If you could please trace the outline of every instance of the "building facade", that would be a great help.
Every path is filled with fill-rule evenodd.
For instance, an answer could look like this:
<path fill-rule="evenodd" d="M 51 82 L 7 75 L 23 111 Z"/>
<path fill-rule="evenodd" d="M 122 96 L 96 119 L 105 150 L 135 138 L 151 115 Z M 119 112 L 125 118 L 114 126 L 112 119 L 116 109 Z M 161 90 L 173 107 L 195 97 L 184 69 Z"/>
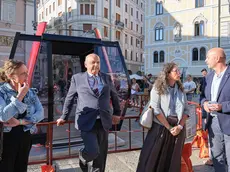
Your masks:
<path fill-rule="evenodd" d="M 225 49 L 226 54 L 228 58 L 227 61 L 228 65 L 230 62 L 230 58 L 229 60 L 230 54 L 230 0 L 221 0 L 221 6 L 220 11 L 221 9 L 220 16 L 220 36 L 221 34 L 220 41 L 220 46 Z"/>
<path fill-rule="evenodd" d="M 47 32 L 52 33 L 76 36 L 82 35 L 82 30 L 89 31 L 97 27 L 101 33 L 103 40 L 119 41 L 128 69 L 134 72 L 140 71 L 143 67 L 144 39 L 144 12 L 145 0 L 102 0 L 98 1 L 94 0 L 80 0 L 76 1 L 72 0 L 49 0 L 45 1 L 40 1 L 38 5 L 38 22 L 46 21 L 48 23 Z"/>
<path fill-rule="evenodd" d="M 32 21 L 34 20 L 34 5 L 32 0 L 4 0 L 0 1 L 0 54 L 0 66 L 2 66 L 5 60 L 9 58 L 10 53 L 14 38 L 16 32 L 26 33 L 30 34 L 34 33 L 32 25 Z M 19 59 L 25 60 L 26 58 L 25 47 L 24 45 L 20 45 L 22 50 L 21 52 L 17 52 L 17 56 L 18 56 L 22 57 Z"/>
<path fill-rule="evenodd" d="M 163 64 L 167 62 L 174 62 L 178 64 L 183 75 L 190 74 L 195 77 L 201 77 L 201 68 L 207 68 L 205 61 L 207 51 L 213 47 L 219 46 L 219 42 L 221 37 L 219 31 L 221 25 L 219 21 L 220 16 L 219 13 L 219 0 L 188 0 L 184 1 L 178 0 L 146 0 L 145 23 L 145 55 L 145 73 L 151 73 L 156 76 L 162 68 Z"/>

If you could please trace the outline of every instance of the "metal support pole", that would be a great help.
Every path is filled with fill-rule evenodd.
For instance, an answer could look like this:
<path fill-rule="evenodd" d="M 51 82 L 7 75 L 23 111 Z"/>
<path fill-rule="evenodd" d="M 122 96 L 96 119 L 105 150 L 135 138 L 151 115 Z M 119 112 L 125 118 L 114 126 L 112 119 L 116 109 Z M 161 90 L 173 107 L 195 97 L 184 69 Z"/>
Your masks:
<path fill-rule="evenodd" d="M 68 18 L 67 14 L 68 16 L 67 5 L 67 0 L 65 0 L 65 23 L 66 35 L 68 35 L 67 32 L 68 34 L 67 23 Z"/>
<path fill-rule="evenodd" d="M 38 1 L 34 0 L 34 21 L 32 21 L 32 25 L 35 32 L 37 29 L 37 6 L 36 2 Z"/>

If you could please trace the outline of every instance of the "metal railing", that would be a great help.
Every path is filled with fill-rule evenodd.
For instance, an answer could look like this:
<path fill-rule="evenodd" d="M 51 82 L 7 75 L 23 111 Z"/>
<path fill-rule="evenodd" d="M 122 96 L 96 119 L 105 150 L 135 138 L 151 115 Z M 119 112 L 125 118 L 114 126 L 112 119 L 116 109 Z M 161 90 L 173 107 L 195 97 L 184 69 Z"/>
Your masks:
<path fill-rule="evenodd" d="M 143 102 L 147 100 L 145 96 L 141 96 L 140 101 L 139 100 L 140 106 L 133 107 L 135 108 L 139 108 L 139 114 L 137 115 L 129 116 L 128 114 L 124 117 L 121 118 L 123 121 L 128 120 L 128 125 L 127 130 L 123 130 L 117 131 L 115 126 L 115 131 L 110 131 L 110 133 L 113 133 L 115 138 L 114 141 L 114 149 L 109 149 L 108 153 L 114 153 L 132 151 L 141 149 L 144 142 L 147 130 L 146 130 L 140 126 L 139 127 L 138 129 L 132 130 L 132 120 L 136 120 L 134 121 L 137 122 L 144 107 L 144 103 Z M 66 123 L 65 121 L 65 125 L 68 125 L 67 133 L 68 137 L 68 155 L 61 156 L 55 157 L 53 155 L 53 126 L 56 125 L 56 122 L 50 122 L 40 123 L 37 125 L 38 127 L 45 126 L 47 127 L 47 131 L 46 135 L 47 139 L 45 146 L 46 150 L 46 159 L 42 160 L 34 161 L 29 162 L 29 165 L 36 164 L 45 163 L 49 165 L 52 165 L 54 160 L 59 160 L 71 158 L 77 158 L 79 154 L 72 154 L 71 151 L 71 124 L 75 123 L 72 121 L 67 121 Z M 118 133 L 128 133 L 128 147 L 121 148 L 120 146 L 118 150 Z M 196 105 L 196 113 L 198 117 L 197 130 L 198 130 L 203 127 L 202 126 L 201 108 L 198 103 L 193 102 L 189 102 L 189 104 L 193 104 Z M 134 147 L 132 147 L 132 134 L 135 133 L 140 133 L 142 134 L 141 141 L 142 144 L 138 146 Z"/>

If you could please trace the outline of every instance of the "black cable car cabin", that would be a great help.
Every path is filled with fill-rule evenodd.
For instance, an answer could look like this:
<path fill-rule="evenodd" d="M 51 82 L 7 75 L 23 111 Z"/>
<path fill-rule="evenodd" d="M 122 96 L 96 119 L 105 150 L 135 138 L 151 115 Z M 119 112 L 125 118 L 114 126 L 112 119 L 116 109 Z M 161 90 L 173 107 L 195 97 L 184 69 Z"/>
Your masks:
<path fill-rule="evenodd" d="M 129 88 L 130 82 L 128 73 L 122 53 L 118 42 L 101 41 L 101 39 L 93 38 L 68 36 L 49 34 L 44 34 L 41 36 L 29 35 L 18 33 L 16 33 L 13 45 L 11 50 L 10 59 L 14 59 L 23 61 L 27 64 L 30 59 L 36 57 L 35 66 L 33 71 L 31 87 L 37 88 L 39 97 L 45 110 L 45 121 L 54 121 L 60 117 L 62 112 L 62 108 L 66 94 L 67 94 L 71 76 L 76 73 L 85 71 L 84 62 L 86 55 L 93 53 L 100 55 L 101 65 L 101 72 L 111 75 L 119 96 L 123 116 L 125 115 L 127 106 L 127 100 L 129 97 Z M 59 127 L 54 126 L 53 141 L 53 148 L 59 148 L 67 146 L 67 126 Z M 78 145 L 82 143 L 79 133 L 72 124 L 71 131 L 71 145 Z M 39 143 L 44 144 L 46 137 L 46 128 L 41 127 L 39 133 L 34 135 L 33 143 Z M 75 108 L 73 107 L 69 120 L 74 120 L 75 112 Z M 40 44 L 36 55 L 34 55 L 34 44 Z M 120 130 L 123 121 L 122 120 L 116 129 Z"/>

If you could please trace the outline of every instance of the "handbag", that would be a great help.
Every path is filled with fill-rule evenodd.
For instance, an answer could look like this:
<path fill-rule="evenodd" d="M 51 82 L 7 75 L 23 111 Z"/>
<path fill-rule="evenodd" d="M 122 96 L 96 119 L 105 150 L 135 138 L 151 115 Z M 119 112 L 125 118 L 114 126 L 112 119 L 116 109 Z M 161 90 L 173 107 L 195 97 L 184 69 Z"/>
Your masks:
<path fill-rule="evenodd" d="M 149 129 L 152 127 L 153 119 L 153 109 L 150 105 L 149 107 L 149 102 L 148 102 L 145 108 L 143 111 L 145 112 L 141 115 L 140 120 L 139 122 L 142 127 Z M 144 110 L 146 109 L 147 107 L 147 110 Z"/>
<path fill-rule="evenodd" d="M 2 160 L 3 146 L 3 131 L 4 129 L 3 124 L 4 123 L 0 122 L 0 162 Z"/>

